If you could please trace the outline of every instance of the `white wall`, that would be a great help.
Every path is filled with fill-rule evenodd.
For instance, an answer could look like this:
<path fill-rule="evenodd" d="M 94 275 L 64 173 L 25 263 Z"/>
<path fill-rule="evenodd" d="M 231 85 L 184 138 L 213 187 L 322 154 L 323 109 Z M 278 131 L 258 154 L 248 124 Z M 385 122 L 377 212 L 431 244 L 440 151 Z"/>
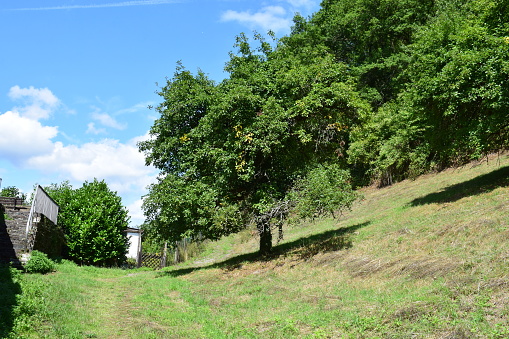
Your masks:
<path fill-rule="evenodd" d="M 137 254 L 140 238 L 140 237 L 139 233 L 127 233 L 127 236 L 130 242 L 130 246 L 128 250 L 127 257 L 128 258 L 138 259 L 137 258 Z"/>

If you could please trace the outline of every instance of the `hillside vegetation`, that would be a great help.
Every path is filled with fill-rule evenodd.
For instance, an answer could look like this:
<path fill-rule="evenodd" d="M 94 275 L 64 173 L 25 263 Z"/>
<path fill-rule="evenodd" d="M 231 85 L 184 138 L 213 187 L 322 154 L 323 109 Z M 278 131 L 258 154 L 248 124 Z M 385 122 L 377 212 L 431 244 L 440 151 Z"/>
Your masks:
<path fill-rule="evenodd" d="M 249 223 L 255 223 L 258 229 L 260 253 L 268 254 L 271 250 L 272 230 L 280 227 L 288 216 L 306 217 L 348 208 L 355 198 L 348 190 L 351 183 L 359 187 L 375 182 L 381 187 L 409 178 L 482 159 L 487 154 L 509 148 L 509 126 L 507 116 L 509 109 L 509 16 L 508 1 L 484 0 L 323 0 L 319 10 L 307 19 L 296 14 L 290 34 L 279 39 L 270 34 L 239 35 L 225 67 L 228 76 L 217 84 L 201 71 L 194 74 L 179 63 L 175 72 L 158 91 L 161 102 L 154 108 L 157 118 L 149 131 L 150 138 L 138 144 L 148 163 L 159 170 L 159 177 L 143 200 L 145 234 L 157 240 L 179 241 L 183 238 L 204 237 L 214 240 L 240 231 Z"/>
<path fill-rule="evenodd" d="M 326 219 L 289 228 L 283 241 L 275 246 L 272 256 L 261 258 L 256 254 L 257 241 L 249 230 L 207 244 L 206 251 L 194 262 L 155 271 L 108 269 L 78 266 L 64 261 L 53 274 L 13 276 L 9 286 L 20 284 L 22 291 L 12 309 L 9 325 L 13 337 L 86 338 L 394 338 L 504 338 L 509 336 L 509 276 L 507 272 L 509 253 L 509 156 L 490 156 L 483 161 L 401 182 L 385 189 L 366 188 L 361 191 L 364 197 L 339 219 Z"/>

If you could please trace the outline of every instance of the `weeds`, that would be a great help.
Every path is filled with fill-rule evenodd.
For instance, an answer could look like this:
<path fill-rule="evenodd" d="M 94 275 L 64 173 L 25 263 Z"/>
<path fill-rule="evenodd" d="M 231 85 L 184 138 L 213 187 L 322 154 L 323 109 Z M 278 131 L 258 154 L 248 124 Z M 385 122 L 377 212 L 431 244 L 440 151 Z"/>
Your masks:
<path fill-rule="evenodd" d="M 25 271 L 29 273 L 38 273 L 45 274 L 54 271 L 55 265 L 52 260 L 48 258 L 46 254 L 36 250 L 35 250 L 30 253 L 30 258 L 24 267 Z"/>

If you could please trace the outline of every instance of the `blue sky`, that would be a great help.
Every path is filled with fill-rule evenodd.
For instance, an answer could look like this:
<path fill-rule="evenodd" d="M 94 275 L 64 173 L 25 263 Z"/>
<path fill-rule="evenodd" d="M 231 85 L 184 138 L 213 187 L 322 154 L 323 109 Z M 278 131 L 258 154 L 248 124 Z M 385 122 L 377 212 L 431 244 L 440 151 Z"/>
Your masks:
<path fill-rule="evenodd" d="M 145 139 L 157 113 L 146 107 L 160 103 L 157 84 L 163 85 L 168 77 L 173 75 L 177 61 L 181 60 L 185 67 L 194 72 L 199 68 L 217 82 L 224 78 L 223 68 L 238 34 L 244 32 L 249 35 L 253 30 L 264 33 L 271 29 L 280 37 L 289 32 L 293 15 L 298 12 L 307 17 L 319 9 L 319 0 L 284 0 L 264 1 L 242 0 L 140 0 L 136 1 L 108 0 L 22 0 L 18 1 L 2 1 L 0 5 L 0 40 L 2 44 L 0 55 L 0 175 L 2 187 L 15 186 L 30 194 L 34 184 L 47 185 L 69 180 L 74 187 L 79 187 L 85 180 L 103 179 L 122 197 L 124 205 L 129 209 L 133 227 L 142 223 L 141 198 L 147 192 L 145 187 L 155 180 L 158 171 L 144 165 L 144 156 L 137 151 L 136 142 Z"/>

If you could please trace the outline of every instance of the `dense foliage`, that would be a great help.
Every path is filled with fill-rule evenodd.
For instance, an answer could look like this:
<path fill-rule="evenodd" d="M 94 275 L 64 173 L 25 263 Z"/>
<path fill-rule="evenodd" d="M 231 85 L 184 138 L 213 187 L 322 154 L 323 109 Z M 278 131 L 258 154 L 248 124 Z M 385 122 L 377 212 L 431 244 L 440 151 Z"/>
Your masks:
<path fill-rule="evenodd" d="M 35 250 L 30 253 L 30 258 L 24 266 L 25 271 L 29 273 L 37 273 L 44 274 L 49 273 L 55 270 L 55 265 L 53 261 L 47 257 L 45 253 Z"/>
<path fill-rule="evenodd" d="M 70 257 L 78 263 L 105 266 L 120 265 L 125 259 L 125 254 L 127 250 L 128 242 L 125 231 L 128 226 L 129 218 L 127 210 L 123 207 L 120 197 L 114 192 L 110 190 L 105 182 L 95 179 L 91 182 L 85 182 L 82 187 L 75 189 L 67 182 L 52 185 L 45 188 L 46 192 L 59 204 L 60 208 L 58 223 L 63 229 L 65 233 Z"/>
<path fill-rule="evenodd" d="M 290 193 L 291 200 L 295 202 L 294 214 L 299 219 L 313 219 L 317 217 L 328 215 L 335 216 L 336 212 L 350 209 L 354 201 L 359 198 L 359 194 L 355 192 L 351 189 L 351 177 L 348 171 L 340 168 L 337 164 L 320 166 L 309 171 L 306 176 L 296 181 L 292 193 Z"/>
<path fill-rule="evenodd" d="M 194 75 L 179 64 L 175 74 L 160 91 L 163 101 L 156 109 L 160 115 L 149 132 L 153 138 L 139 144 L 149 163 L 161 170 L 158 183 L 152 185 L 144 201 L 148 232 L 172 240 L 200 234 L 208 238 L 216 238 L 239 230 L 253 220 L 259 229 L 262 253 L 271 249 L 270 229 L 281 224 L 290 215 L 308 217 L 348 208 L 353 200 L 350 182 L 387 184 L 411 176 L 480 158 L 489 152 L 506 148 L 509 143 L 509 83 L 509 26 L 507 1 L 483 0 L 383 0 L 324 0 L 320 11 L 307 19 L 297 15 L 290 35 L 270 43 L 255 33 L 256 49 L 242 33 L 225 68 L 230 76 L 217 85 L 201 71 Z"/>
<path fill-rule="evenodd" d="M 21 192 L 20 189 L 14 186 L 9 186 L 2 188 L 0 191 L 0 196 L 2 197 L 6 197 L 19 198 L 25 201 L 27 196 L 26 193 Z"/>
<path fill-rule="evenodd" d="M 438 170 L 451 165 L 459 165 L 471 160 L 480 158 L 490 152 L 506 148 L 509 143 L 507 112 L 509 108 L 509 22 L 507 14 L 508 1 L 474 0 L 451 1 L 436 1 L 427 8 L 432 8 L 426 21 L 415 22 L 412 37 L 403 50 L 406 62 L 401 63 L 395 97 L 362 118 L 360 123 L 352 132 L 352 144 L 349 151 L 351 164 L 369 169 L 366 173 L 383 184 L 390 184 L 393 180 L 417 175 L 433 169 Z"/>
<path fill-rule="evenodd" d="M 270 251 L 272 244 L 271 229 L 285 219 L 294 205 L 289 195 L 297 179 L 322 163 L 342 161 L 347 130 L 365 104 L 353 89 L 353 84 L 345 66 L 338 63 L 320 47 L 297 50 L 282 44 L 275 50 L 259 36 L 259 49 L 252 49 L 244 35 L 237 40 L 239 55 L 233 55 L 226 67 L 231 77 L 216 86 L 202 72 L 194 76 L 180 65 L 174 77 L 161 91 L 164 101 L 157 109 L 161 115 L 150 131 L 153 138 L 140 144 L 140 148 L 147 154 L 147 162 L 161 169 L 159 182 L 151 186 L 149 195 L 145 198 L 144 207 L 148 220 L 148 230 L 173 240 L 198 234 L 213 239 L 239 230 L 251 221 L 255 222 L 260 232 L 260 252 Z"/>

